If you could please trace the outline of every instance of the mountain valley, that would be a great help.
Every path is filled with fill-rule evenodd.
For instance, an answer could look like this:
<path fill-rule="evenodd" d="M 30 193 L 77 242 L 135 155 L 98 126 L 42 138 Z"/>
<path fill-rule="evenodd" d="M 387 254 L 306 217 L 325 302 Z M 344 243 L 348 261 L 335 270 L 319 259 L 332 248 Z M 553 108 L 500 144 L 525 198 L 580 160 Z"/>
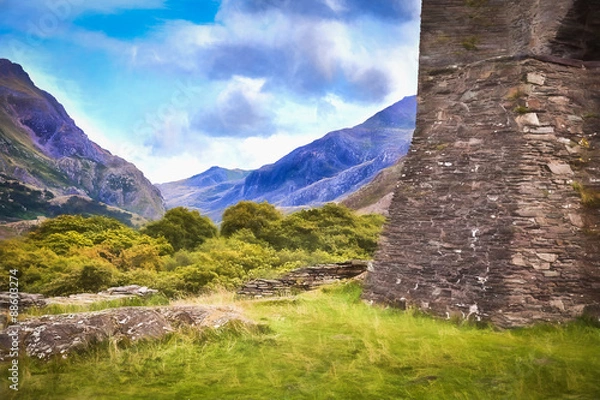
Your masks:
<path fill-rule="evenodd" d="M 112 154 L 91 141 L 69 116 L 63 106 L 50 94 L 36 87 L 22 67 L 2 58 L 0 62 L 0 220 L 7 222 L 54 216 L 67 213 L 108 215 L 130 224 L 160 218 L 166 209 L 181 206 L 197 210 L 218 222 L 224 209 L 243 200 L 271 203 L 284 210 L 293 210 L 340 201 L 372 181 L 381 171 L 394 166 L 408 150 L 416 119 L 416 96 L 407 97 L 378 113 L 359 125 L 331 132 L 307 145 L 297 148 L 276 162 L 254 170 L 228 169 L 215 167 L 184 180 L 154 185 L 132 164 Z M 393 184 L 386 181 L 386 189 L 374 189 L 381 197 L 390 198 Z M 353 201 L 347 204 L 361 203 L 360 208 L 379 202 L 379 198 L 368 196 L 369 200 Z M 374 185 L 382 184 L 380 179 L 374 181 Z M 385 212 L 385 206 L 375 208 Z"/>
<path fill-rule="evenodd" d="M 184 180 L 157 185 L 165 197 L 167 208 L 183 206 L 195 209 L 217 221 L 225 208 L 242 200 L 249 200 L 259 202 L 266 201 L 284 209 L 301 208 L 339 201 L 368 183 L 381 171 L 395 164 L 408 150 L 414 127 L 416 111 L 416 96 L 405 98 L 375 115 L 358 126 L 331 132 L 323 137 L 296 149 L 276 162 L 252 171 L 232 170 L 214 167 L 200 174 Z M 373 199 L 374 204 L 380 199 Z"/>

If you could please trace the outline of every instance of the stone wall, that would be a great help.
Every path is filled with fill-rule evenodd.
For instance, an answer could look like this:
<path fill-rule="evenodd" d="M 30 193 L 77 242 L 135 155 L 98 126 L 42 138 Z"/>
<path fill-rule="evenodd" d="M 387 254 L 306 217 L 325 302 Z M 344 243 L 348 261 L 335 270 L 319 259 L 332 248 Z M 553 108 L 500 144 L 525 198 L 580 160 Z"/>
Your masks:
<path fill-rule="evenodd" d="M 525 2 L 506 0 L 423 0 L 417 127 L 390 210 L 390 218 L 375 258 L 374 271 L 367 276 L 365 296 L 369 299 L 403 307 L 414 306 L 443 317 L 458 316 L 487 320 L 504 327 L 520 326 L 539 321 L 563 321 L 581 314 L 586 305 L 600 304 L 600 213 L 598 208 L 585 207 L 576 188 L 582 187 L 591 194 L 600 189 L 600 57 L 594 44 L 600 43 L 600 0 L 573 0 Z M 572 32 L 566 41 L 565 32 Z"/>
<path fill-rule="evenodd" d="M 253 280 L 245 284 L 236 294 L 257 298 L 288 295 L 295 291 L 305 291 L 312 290 L 324 285 L 355 278 L 366 272 L 371 264 L 369 261 L 355 260 L 345 262 L 319 265 L 296 269 L 278 279 L 259 279 Z"/>

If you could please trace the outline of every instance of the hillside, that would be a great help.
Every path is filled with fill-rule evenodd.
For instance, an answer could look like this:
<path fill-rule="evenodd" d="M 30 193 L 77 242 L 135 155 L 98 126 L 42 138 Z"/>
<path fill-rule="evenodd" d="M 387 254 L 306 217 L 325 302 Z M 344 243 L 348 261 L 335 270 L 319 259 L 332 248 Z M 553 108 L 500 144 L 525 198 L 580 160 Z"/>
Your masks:
<path fill-rule="evenodd" d="M 381 170 L 394 164 L 407 151 L 413 131 L 416 111 L 416 96 L 407 97 L 373 116 L 358 126 L 331 132 L 309 144 L 296 149 L 276 162 L 253 171 L 233 171 L 214 167 L 203 173 L 185 180 L 158 185 L 164 196 L 168 208 L 183 206 L 197 209 L 218 221 L 222 212 L 225 208 L 242 200 L 267 201 L 280 207 L 300 207 L 316 205 L 339 200 L 363 186 L 375 177 Z"/>
<path fill-rule="evenodd" d="M 112 154 L 91 141 L 69 116 L 61 104 L 50 94 L 36 87 L 22 67 L 5 59 L 0 59 L 0 172 L 2 176 L 2 184 L 0 188 L 0 220 L 32 219 L 39 215 L 54 215 L 64 212 L 75 212 L 77 208 L 69 207 L 70 202 L 78 202 L 80 211 L 94 213 L 106 209 L 105 205 L 117 207 L 129 213 L 121 213 L 124 219 L 131 212 L 149 219 L 159 218 L 164 212 L 163 200 L 159 192 L 134 165 Z M 18 192 L 6 187 L 11 185 L 19 188 Z"/>
<path fill-rule="evenodd" d="M 364 214 L 375 213 L 387 216 L 389 213 L 389 209 L 393 196 L 394 191 L 403 166 L 403 160 L 402 158 L 393 165 L 382 170 L 367 184 L 343 199 L 340 203 L 345 206 L 356 211 L 360 214 Z"/>

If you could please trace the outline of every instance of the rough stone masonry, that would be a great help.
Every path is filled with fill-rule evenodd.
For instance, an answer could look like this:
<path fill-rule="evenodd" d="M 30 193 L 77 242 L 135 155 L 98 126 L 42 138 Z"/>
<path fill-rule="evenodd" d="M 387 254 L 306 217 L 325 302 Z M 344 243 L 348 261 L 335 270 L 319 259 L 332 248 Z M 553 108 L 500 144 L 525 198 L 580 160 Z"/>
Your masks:
<path fill-rule="evenodd" d="M 417 128 L 402 171 L 372 272 L 367 276 L 365 298 L 402 307 L 416 307 L 443 317 L 459 316 L 488 321 L 502 327 L 524 326 L 541 321 L 566 321 L 584 313 L 584 309 L 597 309 L 600 302 L 600 208 L 583 204 L 581 193 L 600 194 L 600 0 L 423 0 L 422 10 Z"/>

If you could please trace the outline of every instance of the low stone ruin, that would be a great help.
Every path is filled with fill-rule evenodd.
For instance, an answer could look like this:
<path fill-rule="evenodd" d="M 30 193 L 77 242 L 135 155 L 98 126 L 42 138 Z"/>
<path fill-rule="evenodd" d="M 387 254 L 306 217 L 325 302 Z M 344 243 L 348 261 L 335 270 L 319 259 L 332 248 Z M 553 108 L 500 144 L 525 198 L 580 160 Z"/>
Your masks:
<path fill-rule="evenodd" d="M 331 264 L 325 264 L 297 269 L 289 273 L 278 279 L 256 279 L 245 284 L 237 293 L 239 295 L 248 296 L 256 298 L 289 295 L 295 291 L 306 291 L 315 289 L 323 285 L 358 277 L 366 272 L 370 265 L 370 261 L 355 260 L 346 262 Z"/>
<path fill-rule="evenodd" d="M 85 293 L 75 294 L 67 296 L 47 298 L 47 304 L 59 304 L 63 305 L 76 304 L 89 304 L 101 301 L 107 301 L 119 299 L 142 297 L 146 297 L 158 293 L 158 291 L 144 286 L 134 285 L 127 285 L 129 286 L 112 287 L 97 293 Z"/>
<path fill-rule="evenodd" d="M 10 300 L 14 300 L 15 296 L 18 296 L 18 302 L 19 310 L 21 313 L 24 309 L 32 307 L 42 307 L 47 305 L 47 299 L 41 294 L 19 293 L 18 294 L 7 292 L 0 292 L 0 310 L 8 310 L 11 304 L 13 304 Z"/>
<path fill-rule="evenodd" d="M 198 329 L 219 328 L 233 321 L 240 321 L 246 324 L 250 324 L 238 311 L 230 307 L 204 306 L 167 306 L 163 307 L 125 307 L 86 313 L 53 315 L 31 318 L 0 331 L 0 362 L 8 359 L 11 349 L 18 348 L 29 356 L 44 359 L 59 356 L 65 358 L 71 353 L 88 349 L 91 345 L 109 340 L 132 342 L 148 339 L 159 339 L 181 327 L 193 327 Z"/>
<path fill-rule="evenodd" d="M 11 304 L 14 304 L 15 295 L 19 297 L 17 302 L 19 313 L 23 313 L 26 309 L 34 307 L 39 308 L 54 304 L 61 305 L 89 305 L 97 302 L 140 297 L 145 297 L 159 292 L 157 290 L 137 285 L 127 285 L 129 286 L 113 287 L 97 293 L 83 293 L 66 296 L 52 297 L 48 298 L 41 294 L 36 294 L 21 292 L 17 294 L 8 292 L 0 292 L 0 329 L 4 329 L 8 324 L 8 314 Z"/>
<path fill-rule="evenodd" d="M 136 285 L 127 285 L 129 286 L 112 287 L 98 293 L 98 294 L 102 295 L 117 296 L 126 296 L 124 297 L 138 296 L 143 297 L 158 293 L 158 290 L 148 288 L 148 287 Z"/>
<path fill-rule="evenodd" d="M 21 292 L 18 293 L 18 300 L 19 312 L 23 312 L 26 309 L 32 307 L 43 307 L 52 304 L 68 305 L 77 304 L 90 304 L 101 301 L 107 301 L 119 299 L 141 297 L 146 297 L 158 293 L 158 291 L 144 286 L 134 285 L 127 285 L 129 286 L 112 287 L 98 293 L 83 293 L 66 296 L 52 297 L 48 298 L 41 294 L 36 294 Z M 12 300 L 15 295 L 8 292 L 0 292 L 0 310 L 8 310 Z"/>

